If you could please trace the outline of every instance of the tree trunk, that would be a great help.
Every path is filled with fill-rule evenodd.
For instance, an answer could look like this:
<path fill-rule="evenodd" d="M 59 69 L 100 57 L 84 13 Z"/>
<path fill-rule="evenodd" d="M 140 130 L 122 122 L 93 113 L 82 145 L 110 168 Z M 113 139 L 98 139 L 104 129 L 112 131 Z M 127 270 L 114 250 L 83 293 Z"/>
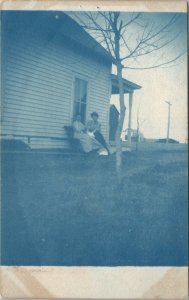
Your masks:
<path fill-rule="evenodd" d="M 122 76 L 122 66 L 119 62 L 117 65 L 117 72 L 119 87 L 119 93 L 120 111 L 120 115 L 118 124 L 115 137 L 116 145 L 116 167 L 118 182 L 121 183 L 122 171 L 122 147 L 121 136 L 124 120 L 125 116 L 125 112 L 124 95 L 123 83 Z"/>
<path fill-rule="evenodd" d="M 137 131 L 136 144 L 136 151 L 138 151 L 139 135 L 139 117 L 137 114 Z"/>
<path fill-rule="evenodd" d="M 132 126 L 131 128 L 132 113 L 132 108 L 133 96 L 133 92 L 131 93 L 129 93 L 129 112 L 128 127 L 127 142 L 129 148 L 131 149 L 131 138 L 132 140 L 131 134 Z"/>
<path fill-rule="evenodd" d="M 138 151 L 139 135 L 139 127 L 137 127 L 137 131 L 136 142 L 136 151 Z"/>

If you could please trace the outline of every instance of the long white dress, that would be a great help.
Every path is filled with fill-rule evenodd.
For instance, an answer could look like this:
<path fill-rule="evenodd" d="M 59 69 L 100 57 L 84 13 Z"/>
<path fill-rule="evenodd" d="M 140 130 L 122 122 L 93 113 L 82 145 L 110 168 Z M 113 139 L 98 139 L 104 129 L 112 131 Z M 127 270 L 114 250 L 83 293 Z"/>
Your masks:
<path fill-rule="evenodd" d="M 74 138 L 79 139 L 80 142 L 84 152 L 89 152 L 93 150 L 102 148 L 102 147 L 99 142 L 95 139 L 93 135 L 83 132 L 85 131 L 85 127 L 82 122 L 78 121 L 74 121 L 73 124 L 74 134 Z"/>

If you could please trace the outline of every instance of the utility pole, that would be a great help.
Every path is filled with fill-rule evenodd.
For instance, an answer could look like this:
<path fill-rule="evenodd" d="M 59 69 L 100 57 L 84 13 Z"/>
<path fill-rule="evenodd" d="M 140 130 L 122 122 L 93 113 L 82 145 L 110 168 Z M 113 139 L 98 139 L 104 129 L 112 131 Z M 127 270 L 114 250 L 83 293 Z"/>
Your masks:
<path fill-rule="evenodd" d="M 166 101 L 165 101 L 168 105 L 168 116 L 167 129 L 167 133 L 166 144 L 170 143 L 169 142 L 169 138 L 170 126 L 170 116 L 171 110 L 170 109 L 172 104 L 170 102 Z"/>

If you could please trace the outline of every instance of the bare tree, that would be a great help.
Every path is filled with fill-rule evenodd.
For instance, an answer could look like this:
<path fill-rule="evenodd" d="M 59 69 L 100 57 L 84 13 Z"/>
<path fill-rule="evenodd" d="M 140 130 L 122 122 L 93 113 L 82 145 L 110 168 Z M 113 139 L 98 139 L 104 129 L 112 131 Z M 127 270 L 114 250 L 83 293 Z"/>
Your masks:
<path fill-rule="evenodd" d="M 158 25 L 152 20 L 150 21 L 144 17 L 142 13 L 131 13 L 129 16 L 121 12 L 103 12 L 100 11 L 96 12 L 84 12 L 81 15 L 75 14 L 75 16 L 81 25 L 88 31 L 103 45 L 113 58 L 113 61 L 116 67 L 119 86 L 120 117 L 116 133 L 116 165 L 118 174 L 121 174 L 122 158 L 122 149 L 121 136 L 126 108 L 124 102 L 123 69 L 148 69 L 171 65 L 183 55 L 185 51 L 178 53 L 172 57 L 168 57 L 165 53 L 169 46 L 174 46 L 174 42 L 179 36 L 180 32 L 172 33 L 171 29 L 178 20 L 178 16 L 175 14 L 166 22 L 164 24 Z M 146 66 L 141 65 L 141 59 L 146 56 L 149 57 L 150 64 Z M 132 26 L 136 27 L 135 28 L 136 35 L 131 33 L 129 29 Z"/>

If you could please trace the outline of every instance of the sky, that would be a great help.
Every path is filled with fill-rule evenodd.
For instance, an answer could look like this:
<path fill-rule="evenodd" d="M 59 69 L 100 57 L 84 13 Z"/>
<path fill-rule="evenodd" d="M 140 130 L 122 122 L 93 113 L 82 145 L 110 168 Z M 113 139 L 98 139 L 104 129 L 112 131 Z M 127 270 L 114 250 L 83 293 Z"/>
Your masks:
<path fill-rule="evenodd" d="M 163 34 L 164 40 L 174 37 L 176 37 L 171 44 L 160 50 L 146 56 L 142 56 L 137 62 L 132 59 L 125 61 L 123 65 L 137 69 L 124 69 L 123 74 L 125 78 L 138 84 L 143 88 L 134 92 L 134 96 L 132 114 L 132 128 L 136 130 L 137 124 L 137 112 L 139 108 L 140 130 L 146 138 L 165 138 L 167 133 L 168 106 L 165 101 L 169 101 L 172 103 L 171 110 L 170 137 L 185 143 L 187 140 L 187 57 L 186 53 L 178 60 L 174 62 L 169 67 L 166 65 L 158 68 L 141 70 L 137 68 L 145 68 L 174 58 L 181 53 L 187 50 L 187 14 L 185 13 L 157 13 L 142 13 L 140 19 L 140 25 L 148 24 L 149 28 L 153 23 L 156 28 L 160 28 L 164 24 L 165 24 L 175 15 L 177 20 Z M 131 24 L 127 29 L 125 36 L 130 48 L 134 47 L 137 38 L 141 33 L 142 27 L 137 24 Z M 128 22 L 134 14 L 130 12 L 122 12 L 121 15 L 123 22 Z M 119 102 L 117 96 L 112 96 L 111 103 L 115 104 L 119 109 Z M 128 115 L 128 108 L 127 110 L 123 129 L 127 129 Z M 128 95 L 125 95 L 125 101 L 126 109 L 128 106 Z M 90 32 L 94 38 L 96 33 Z M 122 47 L 122 55 L 125 48 Z M 115 73 L 115 67 L 112 72 Z"/>
<path fill-rule="evenodd" d="M 165 138 L 167 132 L 168 104 L 164 101 L 169 101 L 172 103 L 171 110 L 170 137 L 183 142 L 187 142 L 187 58 L 186 53 L 179 61 L 175 62 L 175 66 L 158 68 L 146 70 L 126 70 L 124 73 L 124 77 L 142 86 L 142 88 L 134 93 L 132 123 L 132 127 L 136 128 L 137 124 L 136 123 L 138 108 L 140 104 L 139 115 L 139 120 L 141 120 L 141 127 L 140 129 L 146 138 Z M 181 33 L 175 42 L 173 48 L 167 50 L 167 57 L 173 57 L 187 48 L 187 31 L 186 14 L 179 14 L 179 21 L 173 29 L 173 33 L 179 30 Z M 160 24 L 163 18 L 164 20 L 170 18 L 170 14 L 164 13 L 149 14 L 151 18 L 157 18 Z M 126 116 L 125 125 L 123 126 L 127 127 L 128 116 Z M 147 59 L 149 58 L 146 57 L 143 63 L 144 67 Z M 126 106 L 128 106 L 128 97 L 126 97 Z"/>

